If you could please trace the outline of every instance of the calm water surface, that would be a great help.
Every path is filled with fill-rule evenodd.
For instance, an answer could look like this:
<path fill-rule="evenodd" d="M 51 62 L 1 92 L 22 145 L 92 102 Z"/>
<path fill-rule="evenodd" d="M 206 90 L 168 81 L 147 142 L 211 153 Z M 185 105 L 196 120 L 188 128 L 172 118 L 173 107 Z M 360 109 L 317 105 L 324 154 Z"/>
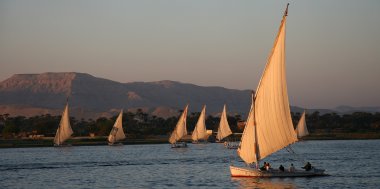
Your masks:
<path fill-rule="evenodd" d="M 380 140 L 354 140 L 342 141 L 306 141 L 291 145 L 296 154 L 289 153 L 285 150 L 280 151 L 265 159 L 271 163 L 274 168 L 282 164 L 287 168 L 292 162 L 297 167 L 301 167 L 304 161 L 309 161 L 315 166 L 326 169 L 331 176 L 324 177 L 271 179 L 231 178 L 229 172 L 229 164 L 243 165 L 237 156 L 235 150 L 225 149 L 222 144 L 200 144 L 196 145 L 190 144 L 188 149 L 171 149 L 168 144 L 148 145 L 129 145 L 116 147 L 104 146 L 87 146 L 63 148 L 46 147 L 42 148 L 26 148 L 0 149 L 0 188 L 380 188 Z"/>

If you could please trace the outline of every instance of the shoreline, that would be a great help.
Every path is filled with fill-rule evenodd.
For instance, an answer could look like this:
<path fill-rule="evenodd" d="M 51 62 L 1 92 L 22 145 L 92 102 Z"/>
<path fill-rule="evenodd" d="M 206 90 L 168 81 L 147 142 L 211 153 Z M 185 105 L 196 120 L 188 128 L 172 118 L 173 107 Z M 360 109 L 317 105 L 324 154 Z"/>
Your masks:
<path fill-rule="evenodd" d="M 302 141 L 315 140 L 373 140 L 380 139 L 380 133 L 314 133 L 304 138 L 303 137 Z M 23 138 L 9 139 L 0 139 L 0 148 L 18 148 L 41 147 L 53 147 L 53 137 L 45 137 L 38 139 Z M 108 145 L 106 136 L 101 136 L 97 137 L 74 137 L 69 139 L 67 143 L 73 146 L 95 146 Z M 154 137 L 147 139 L 127 139 L 119 142 L 125 145 L 153 144 L 168 144 L 168 138 L 164 137 Z M 186 142 L 190 142 L 192 141 L 187 139 Z"/>
<path fill-rule="evenodd" d="M 18 148 L 41 147 L 54 147 L 53 138 L 54 137 L 44 137 L 46 138 L 36 139 L 31 139 L 27 138 L 19 139 L 0 139 L 0 148 Z M 108 137 L 74 137 L 72 138 L 67 140 L 67 144 L 69 144 L 73 146 L 95 146 L 108 145 L 107 138 Z M 167 139 L 165 138 L 153 138 L 151 139 L 128 139 L 118 142 L 126 145 L 149 144 L 159 144 L 168 143 Z"/>
<path fill-rule="evenodd" d="M 303 140 L 363 140 L 380 139 L 380 133 L 372 132 L 354 133 L 345 133 L 341 132 L 343 133 L 313 133 L 303 138 Z"/>

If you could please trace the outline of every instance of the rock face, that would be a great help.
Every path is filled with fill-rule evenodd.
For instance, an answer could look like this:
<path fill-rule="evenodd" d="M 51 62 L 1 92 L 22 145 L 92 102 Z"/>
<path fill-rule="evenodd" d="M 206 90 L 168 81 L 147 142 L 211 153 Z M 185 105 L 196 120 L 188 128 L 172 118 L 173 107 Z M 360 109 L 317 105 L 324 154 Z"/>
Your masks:
<path fill-rule="evenodd" d="M 66 97 L 70 92 L 73 82 L 71 82 L 75 79 L 76 75 L 75 73 L 61 73 L 57 74 L 51 73 L 46 73 L 42 74 L 19 74 L 15 75 L 8 79 L 0 83 L 0 105 L 18 105 L 35 107 L 42 108 L 57 108 L 57 106 L 63 103 L 59 103 L 59 99 L 65 101 Z"/>
<path fill-rule="evenodd" d="M 54 94 L 65 93 L 69 93 L 71 88 L 72 82 L 75 78 L 77 74 L 73 73 L 46 73 L 42 74 L 17 74 L 6 80 L 0 83 L 0 90 L 6 92 L 28 91 L 32 93 L 49 93 Z"/>
<path fill-rule="evenodd" d="M 249 90 L 235 90 L 218 87 L 204 87 L 191 84 L 187 84 L 171 81 L 143 82 L 121 83 L 105 79 L 95 77 L 88 74 L 80 73 L 44 73 L 42 74 L 17 74 L 4 81 L 0 82 L 0 114 L 10 113 L 11 114 L 29 116 L 47 112 L 55 114 L 63 109 L 67 97 L 69 97 L 70 108 L 74 111 L 76 115 L 71 115 L 78 117 L 89 117 L 102 115 L 106 115 L 112 112 L 116 109 L 132 109 L 141 108 L 155 115 L 165 117 L 177 115 L 178 110 L 183 108 L 188 102 L 190 112 L 199 112 L 205 103 L 207 106 L 207 114 L 216 114 L 222 110 L 223 104 L 227 104 L 228 112 L 233 113 L 245 114 L 249 109 L 251 99 Z"/>

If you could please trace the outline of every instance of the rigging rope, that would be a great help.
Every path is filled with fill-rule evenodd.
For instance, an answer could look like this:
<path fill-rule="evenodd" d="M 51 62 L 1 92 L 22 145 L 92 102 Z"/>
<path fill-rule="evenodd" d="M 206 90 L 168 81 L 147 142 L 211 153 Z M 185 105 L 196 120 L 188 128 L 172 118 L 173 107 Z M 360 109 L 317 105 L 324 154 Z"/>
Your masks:
<path fill-rule="evenodd" d="M 296 158 L 296 159 L 300 159 L 304 164 L 307 162 L 306 159 L 305 159 L 298 154 L 296 153 L 295 152 L 291 147 L 290 145 L 286 147 L 286 149 L 289 153 L 293 154 Z"/>

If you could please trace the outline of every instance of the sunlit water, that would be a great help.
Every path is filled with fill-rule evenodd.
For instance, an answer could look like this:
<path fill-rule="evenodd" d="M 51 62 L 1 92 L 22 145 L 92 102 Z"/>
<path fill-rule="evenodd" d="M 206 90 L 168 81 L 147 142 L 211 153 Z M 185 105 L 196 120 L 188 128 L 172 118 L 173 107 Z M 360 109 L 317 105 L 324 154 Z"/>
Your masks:
<path fill-rule="evenodd" d="M 274 154 L 264 160 L 270 162 L 276 168 L 282 163 L 287 169 L 292 162 L 297 168 L 301 167 L 304 161 L 309 161 L 315 166 L 326 169 L 331 176 L 324 177 L 271 179 L 235 178 L 230 178 L 229 164 L 243 165 L 237 156 L 235 150 L 225 149 L 222 144 L 200 144 L 196 145 L 190 144 L 188 149 L 171 149 L 168 144 L 148 145 L 128 145 L 116 147 L 104 146 L 90 146 L 59 148 L 48 147 L 42 148 L 26 148 L 0 149 L 0 188 L 380 188 L 380 140 L 355 140 L 345 141 L 307 141 L 297 143 L 291 146 L 297 155 L 292 154 L 284 150 Z"/>

